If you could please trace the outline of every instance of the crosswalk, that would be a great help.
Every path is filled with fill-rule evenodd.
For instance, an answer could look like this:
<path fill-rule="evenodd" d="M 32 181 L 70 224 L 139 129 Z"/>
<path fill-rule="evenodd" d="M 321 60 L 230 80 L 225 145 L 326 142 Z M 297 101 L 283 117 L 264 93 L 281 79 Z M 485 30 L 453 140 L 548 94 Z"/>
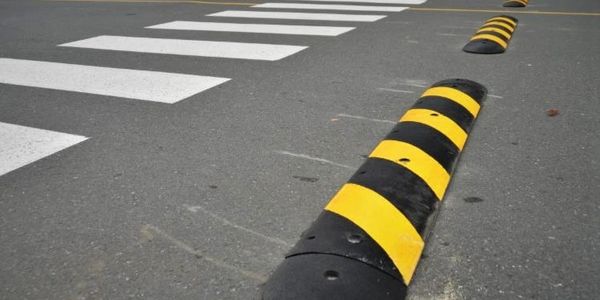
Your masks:
<path fill-rule="evenodd" d="M 17 59 L 0 57 L 0 84 L 4 84 L 91 94 L 133 100 L 149 101 L 167 104 L 173 104 L 231 80 L 225 77 L 189 74 L 182 74 L 145 70 L 114 68 L 58 62 Z M 243 10 L 226 10 L 206 15 L 207 20 L 178 20 L 145 27 L 150 33 L 156 30 L 175 30 L 249 33 L 279 35 L 336 37 L 354 30 L 355 26 L 333 26 L 335 22 L 365 23 L 378 21 L 388 16 L 380 14 L 348 14 L 342 12 L 382 12 L 391 13 L 400 12 L 408 8 L 400 5 L 419 5 L 427 0 L 294 0 L 294 2 L 270 2 L 258 4 Z M 145 54 L 176 55 L 190 57 L 203 57 L 263 61 L 267 62 L 281 60 L 308 49 L 310 45 L 291 45 L 252 43 L 236 41 L 191 40 L 111 35 L 102 35 L 56 45 L 61 48 L 90 49 L 131 52 Z M 0 122 L 0 176 L 84 141 L 88 137 Z M 241 23 L 214 20 L 249 19 L 275 20 L 279 24 L 267 23 Z M 323 21 L 322 25 L 296 23 L 303 22 Z M 286 24 L 284 20 L 294 20 L 294 24 Z"/>

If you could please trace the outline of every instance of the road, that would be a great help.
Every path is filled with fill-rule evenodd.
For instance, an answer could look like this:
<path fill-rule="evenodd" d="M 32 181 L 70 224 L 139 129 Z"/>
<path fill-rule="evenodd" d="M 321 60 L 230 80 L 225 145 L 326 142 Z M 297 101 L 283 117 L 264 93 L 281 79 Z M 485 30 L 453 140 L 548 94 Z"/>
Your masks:
<path fill-rule="evenodd" d="M 520 21 L 506 53 L 495 55 L 467 54 L 460 50 L 485 19 L 500 14 L 502 0 L 431 0 L 402 11 L 351 11 L 249 7 L 262 2 L 237 1 L 59 1 L 3 0 L 0 5 L 0 299 L 250 299 L 335 192 L 350 176 L 430 83 L 449 78 L 467 78 L 485 85 L 490 91 L 459 163 L 408 294 L 410 299 L 595 299 L 599 293 L 600 205 L 595 199 L 600 192 L 600 3 L 593 0 L 531 0 L 527 8 L 509 10 Z M 182 30 L 145 28 L 175 21 L 223 23 L 311 25 L 315 35 L 306 35 L 308 28 L 285 27 L 286 34 L 259 32 L 283 27 L 229 25 L 246 32 Z M 269 15 L 284 12 L 347 14 L 342 20 L 270 19 Z M 263 12 L 258 18 L 207 16 L 229 10 Z M 166 42 L 143 38 L 208 41 L 204 43 Z M 558 115 L 548 116 L 549 109 L 558 109 Z"/>

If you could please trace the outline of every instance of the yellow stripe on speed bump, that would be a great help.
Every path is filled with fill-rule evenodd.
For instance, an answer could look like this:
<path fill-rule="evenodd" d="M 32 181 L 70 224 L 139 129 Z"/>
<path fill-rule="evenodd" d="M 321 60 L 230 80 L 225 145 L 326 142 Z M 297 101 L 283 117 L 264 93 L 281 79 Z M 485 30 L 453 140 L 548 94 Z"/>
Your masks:
<path fill-rule="evenodd" d="M 368 233 L 370 237 L 378 243 L 391 259 L 398 269 L 407 285 L 411 280 L 424 246 L 424 241 L 408 219 L 385 198 L 377 193 L 365 187 L 349 183 L 344 185 L 324 209 L 344 217 L 352 222 Z"/>
<path fill-rule="evenodd" d="M 514 32 L 514 28 L 509 25 L 505 23 L 494 21 L 490 21 L 492 22 L 487 22 L 483 25 L 485 26 L 490 25 L 496 25 L 501 26 L 505 28 L 511 32 L 511 33 Z"/>
<path fill-rule="evenodd" d="M 478 40 L 482 39 L 487 40 L 491 40 L 497 43 L 503 47 L 503 48 L 507 48 L 508 44 L 506 42 L 499 38 L 495 36 L 488 34 L 477 34 L 470 39 L 473 40 Z"/>
<path fill-rule="evenodd" d="M 508 33 L 500 29 L 492 27 L 483 27 L 476 32 L 477 33 L 478 33 L 486 31 L 491 31 L 496 32 L 502 35 L 508 39 L 512 38 L 511 37 L 510 33 Z"/>
<path fill-rule="evenodd" d="M 409 143 L 393 140 L 383 140 L 372 152 L 369 157 L 384 159 L 395 163 L 407 168 L 422 179 L 432 190 L 440 201 L 444 195 L 450 179 L 450 175 L 438 161 L 419 148 Z"/>
<path fill-rule="evenodd" d="M 473 98 L 459 90 L 453 88 L 445 87 L 434 87 L 425 91 L 421 97 L 430 96 L 437 96 L 449 99 L 461 105 L 471 113 L 473 117 L 477 117 L 480 107 L 479 103 L 473 99 Z"/>
<path fill-rule="evenodd" d="M 489 19 L 488 18 L 487 22 L 498 20 L 504 21 L 509 23 L 514 27 L 518 24 L 512 20 L 508 18 L 502 17 L 494 17 Z"/>
<path fill-rule="evenodd" d="M 398 122 L 416 122 L 424 124 L 433 128 L 440 132 L 453 142 L 459 150 L 462 150 L 466 141 L 468 135 L 460 126 L 451 119 L 441 113 L 427 109 L 409 109 Z"/>

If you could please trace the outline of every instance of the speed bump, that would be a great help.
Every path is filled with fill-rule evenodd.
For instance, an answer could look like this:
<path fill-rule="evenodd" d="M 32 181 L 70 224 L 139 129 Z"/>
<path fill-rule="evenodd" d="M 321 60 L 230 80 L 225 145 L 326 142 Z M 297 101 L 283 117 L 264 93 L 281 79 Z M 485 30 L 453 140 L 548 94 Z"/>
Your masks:
<path fill-rule="evenodd" d="M 505 1 L 503 4 L 504 7 L 526 7 L 528 3 L 528 0 L 507 0 L 509 1 Z"/>
<path fill-rule="evenodd" d="M 504 15 L 489 18 L 486 22 L 474 35 L 463 49 L 465 52 L 481 54 L 492 54 L 503 53 L 507 49 L 509 41 L 511 38 L 516 28 L 518 21 L 516 18 Z"/>
<path fill-rule="evenodd" d="M 419 99 L 400 119 L 396 126 L 375 148 L 364 163 L 333 197 L 319 216 L 305 232 L 261 289 L 261 299 L 404 299 L 409 284 L 415 271 L 438 208 L 445 194 L 458 158 L 463 149 L 474 122 L 478 115 L 487 91 L 482 85 L 466 79 L 451 79 L 438 82 L 425 91 Z"/>

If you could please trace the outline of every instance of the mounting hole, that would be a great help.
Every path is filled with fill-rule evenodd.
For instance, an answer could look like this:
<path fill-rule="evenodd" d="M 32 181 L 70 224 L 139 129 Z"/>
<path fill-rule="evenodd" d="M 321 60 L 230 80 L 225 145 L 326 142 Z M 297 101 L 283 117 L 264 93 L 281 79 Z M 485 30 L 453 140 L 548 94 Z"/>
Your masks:
<path fill-rule="evenodd" d="M 439 114 L 435 113 L 431 113 L 430 116 L 434 116 L 435 117 L 439 116 Z"/>
<path fill-rule="evenodd" d="M 410 162 L 410 159 L 406 158 L 403 158 L 399 159 L 399 162 L 403 163 L 407 163 Z"/>
<path fill-rule="evenodd" d="M 339 278 L 339 273 L 337 271 L 331 270 L 326 270 L 323 275 L 326 279 L 331 281 L 336 280 Z"/>
<path fill-rule="evenodd" d="M 357 244 L 362 242 L 363 238 L 364 238 L 362 234 L 352 233 L 354 234 L 348 234 L 346 237 L 348 242 L 352 244 Z"/>

